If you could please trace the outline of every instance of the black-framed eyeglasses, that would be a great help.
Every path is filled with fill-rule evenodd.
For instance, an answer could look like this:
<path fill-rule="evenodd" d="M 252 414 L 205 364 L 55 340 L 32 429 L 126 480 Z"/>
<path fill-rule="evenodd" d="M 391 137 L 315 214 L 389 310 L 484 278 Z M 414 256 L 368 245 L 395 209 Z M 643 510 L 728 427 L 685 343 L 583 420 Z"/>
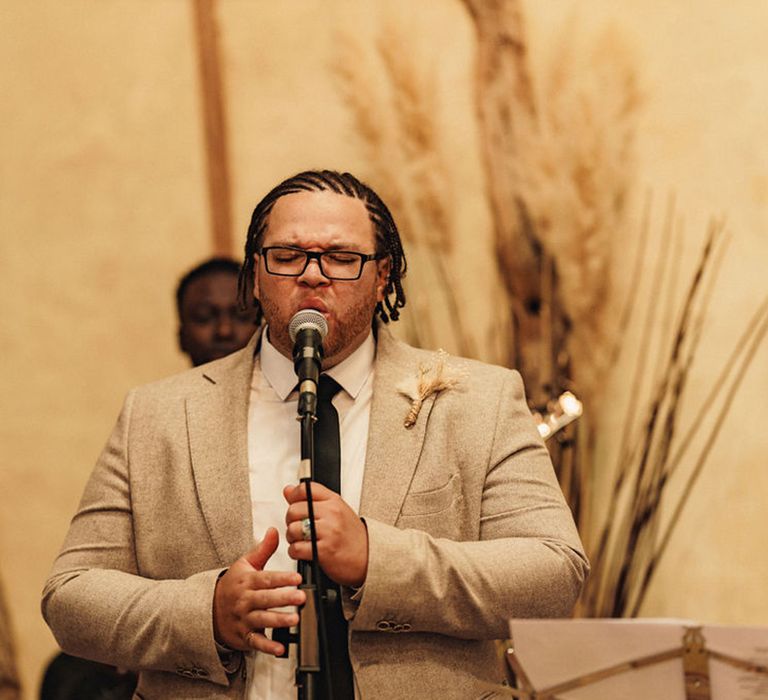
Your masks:
<path fill-rule="evenodd" d="M 364 263 L 384 257 L 376 254 L 365 254 L 353 251 L 336 250 L 319 252 L 308 251 L 300 248 L 281 246 L 269 246 L 261 248 L 260 253 L 264 258 L 266 271 L 273 275 L 296 277 L 303 274 L 311 260 L 317 260 L 321 272 L 327 279 L 351 281 L 359 279 L 362 274 Z"/>

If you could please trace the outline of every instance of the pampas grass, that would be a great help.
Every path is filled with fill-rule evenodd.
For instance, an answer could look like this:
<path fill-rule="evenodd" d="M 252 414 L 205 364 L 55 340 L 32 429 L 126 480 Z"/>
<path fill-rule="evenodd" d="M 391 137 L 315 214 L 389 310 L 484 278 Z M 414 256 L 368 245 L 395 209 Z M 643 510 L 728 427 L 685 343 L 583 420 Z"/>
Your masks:
<path fill-rule="evenodd" d="M 542 261 L 541 288 L 546 294 L 544 308 L 550 315 L 560 315 L 566 328 L 559 347 L 550 348 L 552 357 L 564 352 L 571 357 L 569 377 L 580 397 L 591 407 L 599 402 L 610 355 L 606 350 L 617 331 L 616 297 L 612 277 L 616 255 L 624 253 L 626 245 L 621 236 L 627 225 L 625 205 L 633 182 L 636 120 L 641 100 L 639 82 L 631 61 L 615 31 L 608 30 L 588 40 L 568 25 L 561 40 L 555 41 L 556 50 L 546 63 L 546 70 L 540 80 L 534 80 L 536 98 L 535 119 L 521 119 L 517 127 L 515 162 L 518 208 L 525 211 L 525 235 L 535 237 Z M 505 266 L 513 269 L 520 232 L 504 231 L 499 243 Z M 515 104 L 514 111 L 523 112 L 524 106 Z"/>
<path fill-rule="evenodd" d="M 617 617 L 638 615 L 672 535 L 712 449 L 746 373 L 768 331 L 768 296 L 756 309 L 694 416 L 682 410 L 689 386 L 690 373 L 696 359 L 709 306 L 716 289 L 716 279 L 727 242 L 722 222 L 712 221 L 699 260 L 689 281 L 671 333 L 659 315 L 667 313 L 649 296 L 629 395 L 631 400 L 626 413 L 618 457 L 612 471 L 595 464 L 594 473 L 613 474 L 608 509 L 604 515 L 595 546 L 590 548 L 593 570 L 579 611 L 586 616 Z M 674 290 L 680 273 L 675 264 L 665 265 L 663 259 L 678 261 L 682 258 L 666 254 L 676 235 L 674 204 L 670 204 L 655 263 L 657 274 L 649 286 L 655 290 Z M 654 343 L 658 343 L 656 371 L 648 371 L 646 360 Z M 708 423 L 712 425 L 703 445 L 697 445 L 695 437 Z M 651 376 L 652 389 L 649 398 L 643 399 L 643 379 Z"/>
<path fill-rule="evenodd" d="M 340 37 L 338 59 L 333 65 L 343 97 L 353 116 L 357 134 L 366 150 L 371 170 L 370 177 L 393 212 L 419 275 L 405 280 L 408 302 L 417 312 L 405 315 L 408 339 L 421 347 L 436 347 L 447 342 L 462 356 L 478 357 L 478 349 L 460 309 L 455 273 L 450 262 L 456 236 L 453 225 L 452 207 L 454 201 L 451 181 L 442 146 L 445 142 L 436 117 L 440 110 L 435 81 L 430 73 L 416 63 L 407 49 L 408 41 L 400 25 L 388 21 L 375 45 L 376 53 L 372 57 L 368 47 L 349 34 Z M 447 309 L 451 323 L 435 327 L 431 319 L 430 307 L 434 305 Z M 453 335 L 446 341 L 446 331 Z"/>
<path fill-rule="evenodd" d="M 554 54 L 545 60 L 543 70 L 531 71 L 520 4 L 511 0 L 492 2 L 464 0 L 475 25 L 478 44 L 477 112 L 484 138 L 484 154 L 499 265 L 505 280 L 514 333 L 507 362 L 521 371 L 532 408 L 541 413 L 564 391 L 573 391 L 584 403 L 587 416 L 595 411 L 601 397 L 619 318 L 611 273 L 615 265 L 614 255 L 625 251 L 620 235 L 626 226 L 626 205 L 633 180 L 634 138 L 641 94 L 633 62 L 617 32 L 609 29 L 596 36 L 584 37 L 573 20 L 567 21 Z M 550 450 L 562 487 L 578 522 L 586 527 L 586 513 L 582 510 L 594 427 L 587 417 L 550 440 Z"/>

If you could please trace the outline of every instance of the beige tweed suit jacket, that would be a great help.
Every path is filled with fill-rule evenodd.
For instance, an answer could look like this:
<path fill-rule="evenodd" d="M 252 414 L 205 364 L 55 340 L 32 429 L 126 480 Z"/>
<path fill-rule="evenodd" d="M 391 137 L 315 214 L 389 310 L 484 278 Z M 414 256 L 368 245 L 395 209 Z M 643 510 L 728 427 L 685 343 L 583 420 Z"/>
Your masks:
<path fill-rule="evenodd" d="M 366 700 L 393 698 L 488 698 L 486 684 L 502 680 L 491 639 L 506 637 L 509 617 L 567 616 L 579 593 L 588 568 L 569 510 L 563 500 L 547 454 L 526 407 L 519 373 L 467 360 L 450 359 L 447 367 L 461 379 L 454 387 L 427 397 L 412 428 L 403 427 L 411 402 L 398 388 L 416 377 L 421 364 L 435 364 L 436 354 L 411 348 L 379 328 L 373 398 L 360 513 L 366 520 L 370 542 L 368 576 L 359 601 L 344 595 L 350 633 L 350 654 L 360 697 Z M 141 671 L 137 698 L 244 698 L 244 668 L 229 676 L 219 661 L 212 634 L 212 596 L 218 574 L 253 544 L 246 433 L 248 397 L 254 355 L 259 339 L 257 334 L 246 349 L 220 360 L 132 391 L 90 479 L 43 594 L 43 613 L 64 651 Z"/>

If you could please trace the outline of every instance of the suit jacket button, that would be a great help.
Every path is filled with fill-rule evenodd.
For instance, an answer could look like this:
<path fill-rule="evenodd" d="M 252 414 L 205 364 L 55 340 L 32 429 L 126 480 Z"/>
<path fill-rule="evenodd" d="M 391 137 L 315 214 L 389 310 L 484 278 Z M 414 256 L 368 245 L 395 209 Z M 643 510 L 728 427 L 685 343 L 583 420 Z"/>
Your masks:
<path fill-rule="evenodd" d="M 409 623 L 403 623 L 401 626 L 401 631 L 406 632 L 407 632 L 411 631 L 412 627 Z"/>
<path fill-rule="evenodd" d="M 382 631 L 390 631 L 391 629 L 391 624 L 390 622 L 385 620 L 380 620 L 382 621 L 377 622 L 376 626 L 377 630 Z"/>
<path fill-rule="evenodd" d="M 181 676 L 187 678 L 192 678 L 196 676 L 193 670 L 185 667 L 177 666 L 176 673 Z"/>

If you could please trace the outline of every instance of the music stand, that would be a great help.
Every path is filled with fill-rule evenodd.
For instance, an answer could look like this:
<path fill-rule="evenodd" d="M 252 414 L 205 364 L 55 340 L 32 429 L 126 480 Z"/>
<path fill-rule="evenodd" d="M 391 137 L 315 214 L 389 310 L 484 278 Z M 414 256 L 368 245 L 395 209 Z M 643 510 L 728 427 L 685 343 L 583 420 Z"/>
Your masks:
<path fill-rule="evenodd" d="M 510 622 L 510 646 L 504 655 L 516 679 L 517 688 L 502 689 L 503 694 L 526 700 L 645 700 L 652 697 L 668 700 L 752 700 L 768 696 L 768 626 L 703 625 L 689 620 L 639 620 L 596 619 L 592 620 L 514 620 Z"/>

